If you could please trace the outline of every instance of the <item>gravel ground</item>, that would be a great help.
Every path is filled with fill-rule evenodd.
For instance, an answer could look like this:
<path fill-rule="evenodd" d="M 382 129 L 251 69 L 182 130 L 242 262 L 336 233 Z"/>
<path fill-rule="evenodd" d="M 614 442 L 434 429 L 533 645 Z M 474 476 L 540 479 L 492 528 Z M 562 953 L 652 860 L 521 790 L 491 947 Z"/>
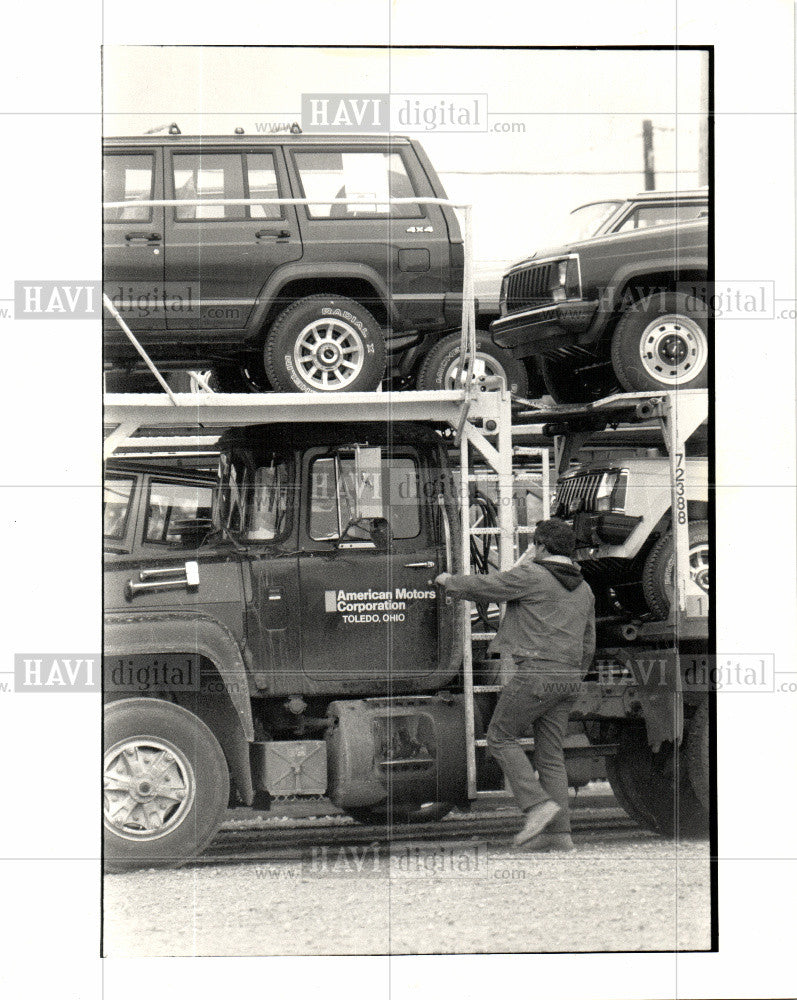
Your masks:
<path fill-rule="evenodd" d="M 499 952 L 702 950 L 710 947 L 709 845 L 698 841 L 676 845 L 640 831 L 576 835 L 577 853 L 569 855 L 539 855 L 515 851 L 507 845 L 470 841 L 404 844 L 397 847 L 340 845 L 311 849 L 303 859 L 187 868 L 176 871 L 146 871 L 105 877 L 105 952 L 107 956 L 405 954 Z"/>

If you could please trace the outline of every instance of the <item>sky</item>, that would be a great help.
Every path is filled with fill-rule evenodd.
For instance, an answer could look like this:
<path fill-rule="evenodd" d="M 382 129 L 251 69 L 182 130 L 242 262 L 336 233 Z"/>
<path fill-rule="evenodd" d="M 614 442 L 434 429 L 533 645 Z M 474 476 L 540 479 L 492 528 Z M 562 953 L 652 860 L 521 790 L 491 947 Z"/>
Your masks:
<path fill-rule="evenodd" d="M 105 47 L 103 58 L 105 135 L 137 135 L 176 120 L 184 134 L 230 134 L 237 126 L 252 134 L 264 123 L 300 121 L 302 93 L 486 94 L 488 132 L 409 131 L 422 142 L 450 197 L 474 205 L 474 250 L 479 266 L 499 267 L 561 240 L 569 211 L 583 202 L 630 194 L 645 188 L 642 167 L 642 120 L 653 121 L 657 189 L 697 186 L 699 122 L 707 99 L 701 81 L 702 52 L 641 50 L 329 49 L 247 47 L 130 47 Z"/>

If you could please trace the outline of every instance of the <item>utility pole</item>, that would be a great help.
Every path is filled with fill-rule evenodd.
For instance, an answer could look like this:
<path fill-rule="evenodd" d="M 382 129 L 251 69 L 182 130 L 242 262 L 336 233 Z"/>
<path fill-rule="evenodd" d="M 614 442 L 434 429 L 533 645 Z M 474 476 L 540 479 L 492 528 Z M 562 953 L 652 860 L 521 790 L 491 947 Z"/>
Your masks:
<path fill-rule="evenodd" d="M 643 120 L 642 125 L 643 151 L 643 163 L 645 182 L 645 190 L 655 190 L 655 164 L 653 144 L 653 125 L 651 120 Z"/>

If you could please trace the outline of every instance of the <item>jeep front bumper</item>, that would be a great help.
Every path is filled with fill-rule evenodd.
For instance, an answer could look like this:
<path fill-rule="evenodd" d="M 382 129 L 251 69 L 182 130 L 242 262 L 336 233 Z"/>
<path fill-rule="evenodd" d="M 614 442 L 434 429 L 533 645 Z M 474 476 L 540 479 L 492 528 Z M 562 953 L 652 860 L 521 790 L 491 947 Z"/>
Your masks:
<path fill-rule="evenodd" d="M 598 307 L 598 301 L 573 300 L 554 303 L 506 315 L 492 322 L 490 330 L 494 343 L 510 351 L 517 359 L 534 354 L 545 354 L 560 347 L 573 344 L 579 335 L 589 328 Z"/>

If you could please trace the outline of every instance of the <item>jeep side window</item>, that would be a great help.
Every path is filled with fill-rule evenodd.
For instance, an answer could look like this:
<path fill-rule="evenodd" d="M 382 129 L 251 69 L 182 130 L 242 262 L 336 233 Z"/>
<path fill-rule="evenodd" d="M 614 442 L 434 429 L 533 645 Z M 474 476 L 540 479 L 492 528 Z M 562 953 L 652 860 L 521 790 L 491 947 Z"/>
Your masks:
<path fill-rule="evenodd" d="M 280 197 L 273 154 L 269 153 L 248 153 L 245 158 L 246 162 L 245 182 L 247 187 L 245 198 L 255 198 L 259 197 L 274 198 Z M 283 207 L 279 205 L 269 204 L 249 206 L 249 217 L 253 219 L 278 219 L 283 217 Z"/>
<path fill-rule="evenodd" d="M 614 231 L 619 232 L 687 222 L 696 220 L 707 215 L 707 205 L 703 203 L 689 203 L 685 204 L 647 205 L 636 208 Z"/>
<path fill-rule="evenodd" d="M 349 199 L 348 204 L 317 204 L 308 207 L 308 214 L 314 219 L 401 218 L 419 218 L 425 214 L 419 205 L 397 205 L 390 209 L 387 198 L 412 197 L 416 194 L 400 154 L 396 152 L 358 151 L 346 152 L 316 151 L 294 153 L 304 196 L 309 199 L 344 198 Z"/>
<path fill-rule="evenodd" d="M 210 521 L 212 509 L 213 491 L 210 485 L 204 486 L 187 483 L 170 483 L 153 479 L 149 486 L 144 534 L 144 542 L 177 545 L 183 544 L 182 534 L 187 526 L 187 522 L 195 522 L 198 518 Z"/>
<path fill-rule="evenodd" d="M 363 481 L 362 469 L 357 470 L 357 460 L 353 452 L 343 452 L 334 457 L 317 457 L 310 466 L 311 490 L 309 533 L 311 538 L 318 541 L 337 540 L 353 519 L 359 516 L 387 518 L 394 539 L 407 539 L 417 537 L 420 532 L 420 516 L 418 504 L 418 467 L 411 457 L 394 457 L 380 460 L 377 481 Z M 367 531 L 355 528 L 348 533 L 351 538 L 369 538 Z"/>
<path fill-rule="evenodd" d="M 179 200 L 210 199 L 241 199 L 245 197 L 241 154 L 190 153 L 173 155 L 174 186 L 175 198 Z M 218 205 L 180 206 L 175 211 L 175 221 L 234 220 L 245 219 L 245 210 L 243 206 Z"/>
<path fill-rule="evenodd" d="M 105 480 L 103 498 L 103 534 L 106 539 L 119 540 L 124 538 L 130 505 L 130 501 L 134 485 L 134 478 L 113 478 Z"/>
<path fill-rule="evenodd" d="M 154 190 L 154 156 L 150 154 L 109 154 L 103 157 L 103 201 L 108 202 L 130 202 L 122 208 L 104 209 L 103 217 L 104 222 L 145 222 L 151 219 L 152 207 L 135 203 L 152 199 Z"/>

